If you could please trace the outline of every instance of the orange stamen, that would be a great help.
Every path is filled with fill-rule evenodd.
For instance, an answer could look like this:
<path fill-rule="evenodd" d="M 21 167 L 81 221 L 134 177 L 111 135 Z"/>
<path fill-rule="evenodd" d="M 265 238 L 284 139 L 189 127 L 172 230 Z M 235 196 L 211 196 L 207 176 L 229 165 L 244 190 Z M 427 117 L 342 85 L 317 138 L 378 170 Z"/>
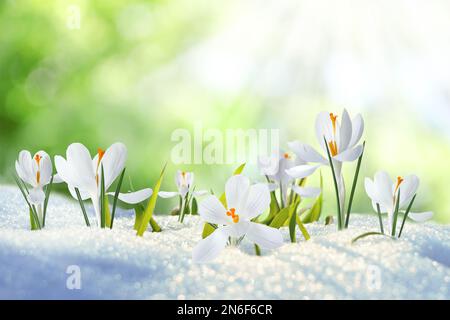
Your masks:
<path fill-rule="evenodd" d="M 283 157 L 286 159 L 290 159 L 290 155 L 288 153 L 284 153 Z"/>
<path fill-rule="evenodd" d="M 40 163 L 40 162 L 42 158 L 43 157 L 38 154 L 36 154 L 35 156 L 35 160 L 37 163 L 39 167 Z"/>
<path fill-rule="evenodd" d="M 239 221 L 239 215 L 235 215 L 233 218 L 233 222 L 236 223 L 240 222 Z"/>
<path fill-rule="evenodd" d="M 330 113 L 330 118 L 332 122 L 333 129 L 333 133 L 336 134 L 336 125 L 337 117 L 339 116 L 332 114 L 334 113 Z"/>
<path fill-rule="evenodd" d="M 99 180 L 98 169 L 101 161 L 105 153 L 104 149 L 98 148 L 98 156 L 97 167 L 96 178 L 95 176 L 97 185 L 99 184 Z"/>
<path fill-rule="evenodd" d="M 338 150 L 336 141 L 330 141 L 328 144 L 330 151 L 330 152 L 333 157 L 337 155 L 338 154 Z"/>
<path fill-rule="evenodd" d="M 401 176 L 398 176 L 397 179 L 397 181 L 394 193 L 398 193 L 397 192 L 401 184 L 404 180 Z"/>

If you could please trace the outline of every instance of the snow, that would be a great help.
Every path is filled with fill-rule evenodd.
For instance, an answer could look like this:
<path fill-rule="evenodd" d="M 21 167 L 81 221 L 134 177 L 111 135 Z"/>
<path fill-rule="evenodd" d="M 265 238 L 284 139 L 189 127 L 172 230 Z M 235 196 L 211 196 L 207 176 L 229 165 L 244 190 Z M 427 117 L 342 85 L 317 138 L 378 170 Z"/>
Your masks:
<path fill-rule="evenodd" d="M 46 230 L 30 231 L 27 208 L 18 190 L 14 187 L 2 186 L 0 192 L 0 298 L 7 299 L 271 299 L 450 299 L 450 227 L 432 223 L 420 224 L 407 223 L 402 238 L 397 240 L 381 237 L 369 237 L 351 245 L 350 240 L 363 232 L 377 230 L 377 218 L 370 215 L 352 215 L 350 230 L 337 232 L 335 226 L 325 226 L 321 223 L 306 225 L 313 239 L 290 244 L 287 230 L 283 230 L 286 242 L 282 248 L 270 252 L 263 250 L 263 257 L 254 256 L 252 244 L 244 242 L 240 248 L 228 247 L 217 260 L 208 264 L 193 264 L 191 260 L 192 247 L 201 239 L 202 222 L 198 216 L 187 216 L 184 225 L 179 224 L 175 217 L 156 216 L 164 231 L 160 233 L 147 232 L 142 239 L 134 235 L 132 211 L 118 211 L 113 231 L 86 227 L 78 203 L 71 199 L 54 194 L 50 201 Z M 68 266 L 79 266 L 81 274 L 81 289 L 69 290 L 66 285 Z M 298 239 L 303 239 L 299 232 Z"/>

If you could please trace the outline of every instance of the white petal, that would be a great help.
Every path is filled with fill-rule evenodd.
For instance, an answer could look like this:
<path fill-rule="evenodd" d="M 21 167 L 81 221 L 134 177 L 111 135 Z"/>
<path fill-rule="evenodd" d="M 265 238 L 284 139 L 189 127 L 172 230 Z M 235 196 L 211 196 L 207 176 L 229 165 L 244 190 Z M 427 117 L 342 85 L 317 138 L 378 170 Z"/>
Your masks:
<path fill-rule="evenodd" d="M 159 193 L 158 191 L 158 196 L 162 198 L 171 198 L 181 195 L 177 192 L 172 192 L 160 191 Z"/>
<path fill-rule="evenodd" d="M 358 143 L 362 136 L 364 129 L 364 122 L 362 116 L 358 113 L 354 118 L 352 122 L 352 135 L 348 148 L 351 148 Z"/>
<path fill-rule="evenodd" d="M 371 179 L 366 177 L 365 180 L 365 188 L 366 192 L 369 197 L 373 202 L 377 203 L 379 198 L 376 192 L 376 189 L 374 183 Z M 375 207 L 376 209 L 376 206 Z"/>
<path fill-rule="evenodd" d="M 53 179 L 53 183 L 59 184 L 57 183 L 62 183 L 65 181 L 58 175 L 60 174 L 54 174 Z"/>
<path fill-rule="evenodd" d="M 19 154 L 18 159 L 16 162 L 16 171 L 19 177 L 25 182 L 31 185 L 36 185 L 36 176 L 33 172 L 32 167 L 32 158 L 30 152 L 26 150 L 22 150 Z"/>
<path fill-rule="evenodd" d="M 321 190 L 320 188 L 308 187 L 301 187 L 297 185 L 294 185 L 292 188 L 295 193 L 304 198 L 315 198 L 319 196 L 321 192 Z"/>
<path fill-rule="evenodd" d="M 30 190 L 28 197 L 29 202 L 32 204 L 37 205 L 43 203 L 45 199 L 45 194 L 41 188 L 34 188 Z"/>
<path fill-rule="evenodd" d="M 91 198 L 91 194 L 86 191 L 83 190 L 79 190 L 81 199 L 84 200 L 90 199 Z M 75 188 L 69 185 L 68 184 L 68 188 L 70 193 L 74 199 L 78 200 L 78 198 L 76 193 Z"/>
<path fill-rule="evenodd" d="M 379 204 L 387 208 L 389 208 L 393 206 L 392 180 L 390 178 L 387 172 L 383 171 L 380 171 L 375 174 L 374 181 L 374 190 L 376 195 L 378 199 L 377 200 Z"/>
<path fill-rule="evenodd" d="M 201 240 L 196 246 L 193 250 L 192 256 L 193 262 L 198 263 L 203 263 L 211 261 L 215 259 L 225 247 L 228 240 L 228 236 L 223 228 L 218 228 L 210 235 L 206 238 Z"/>
<path fill-rule="evenodd" d="M 226 197 L 227 203 L 227 208 L 235 208 L 238 212 L 242 207 L 246 198 L 248 190 L 250 185 L 250 181 L 246 176 L 242 175 L 235 175 L 230 177 L 226 183 L 225 188 Z"/>
<path fill-rule="evenodd" d="M 308 144 L 304 144 L 298 141 L 294 141 L 288 143 L 289 148 L 297 155 L 297 157 L 301 159 L 306 162 L 321 163 L 325 164 L 329 161 L 326 159 L 311 146 Z"/>
<path fill-rule="evenodd" d="M 212 223 L 219 224 L 224 225 L 222 224 L 227 224 L 231 221 L 226 214 L 226 210 L 222 203 L 218 200 L 216 196 L 210 195 L 203 200 L 199 205 L 198 212 L 201 217 L 206 221 Z"/>
<path fill-rule="evenodd" d="M 133 192 L 123 193 L 119 193 L 118 198 L 121 201 L 130 204 L 137 204 L 149 198 L 153 194 L 153 190 L 149 188 L 144 189 Z M 116 192 L 108 192 L 108 195 L 114 196 Z"/>
<path fill-rule="evenodd" d="M 267 185 L 269 189 L 269 191 L 272 191 L 270 192 L 277 190 L 279 188 L 279 184 L 275 183 L 268 183 Z"/>
<path fill-rule="evenodd" d="M 363 150 L 363 146 L 362 145 L 358 145 L 358 146 L 352 149 L 349 149 L 344 151 L 333 157 L 333 159 L 342 162 L 351 162 L 359 158 Z"/>
<path fill-rule="evenodd" d="M 341 122 L 340 133 L 339 150 L 343 150 L 347 149 L 348 146 L 352 136 L 352 123 L 348 113 L 346 109 L 344 109 Z"/>
<path fill-rule="evenodd" d="M 318 165 L 303 165 L 297 166 L 287 170 L 286 171 L 287 174 L 294 178 L 304 178 L 309 176 L 313 174 L 321 165 L 320 164 Z"/>
<path fill-rule="evenodd" d="M 103 165 L 105 177 L 105 185 L 106 191 L 114 181 L 121 173 L 124 168 L 127 157 L 127 150 L 126 146 L 122 143 L 115 143 L 106 150 L 104 155 L 101 161 L 102 166 Z"/>
<path fill-rule="evenodd" d="M 403 181 L 400 185 L 400 201 L 399 205 L 401 209 L 402 208 L 407 205 L 408 205 L 411 200 L 416 193 L 419 186 L 420 182 L 419 178 L 415 175 L 412 175 L 405 177 Z"/>
<path fill-rule="evenodd" d="M 76 182 L 74 180 L 72 171 L 67 162 L 64 158 L 58 155 L 54 158 L 58 178 L 62 180 L 68 184 L 68 185 L 72 185 Z"/>
<path fill-rule="evenodd" d="M 419 222 L 423 222 L 428 220 L 432 218 L 433 216 L 433 212 L 429 211 L 429 212 L 416 213 L 410 212 L 408 216 L 410 218 L 414 221 Z"/>
<path fill-rule="evenodd" d="M 279 247 L 283 244 L 283 237 L 280 230 L 261 224 L 250 222 L 247 232 L 246 236 L 253 242 L 264 248 L 269 249 L 273 249 Z"/>
<path fill-rule="evenodd" d="M 269 157 L 267 156 L 262 156 L 258 157 L 258 166 L 260 173 L 260 174 L 264 175 L 273 176 L 277 174 L 279 170 L 279 158 L 278 154 Z"/>
<path fill-rule="evenodd" d="M 324 136 L 325 137 L 327 141 L 331 140 L 333 133 L 332 122 L 331 124 L 330 114 L 326 112 L 320 112 L 317 117 L 315 126 L 316 132 L 316 136 L 320 144 L 325 152 L 326 152 L 326 148 L 324 140 Z"/>
<path fill-rule="evenodd" d="M 71 173 L 70 175 L 72 180 L 70 184 L 74 187 L 77 187 L 81 190 L 97 191 L 97 186 L 95 177 L 95 173 L 92 167 L 92 161 L 88 149 L 83 145 L 79 143 L 74 143 L 68 146 L 66 153 L 67 167 Z M 63 180 L 64 178 L 58 170 L 58 172 Z M 56 157 L 55 159 L 55 165 L 56 163 Z"/>
<path fill-rule="evenodd" d="M 237 212 L 242 218 L 251 219 L 265 212 L 269 208 L 271 199 L 270 197 L 270 193 L 269 189 L 266 184 L 261 183 L 250 186 L 247 198 L 241 212 Z"/>
<path fill-rule="evenodd" d="M 250 221 L 246 220 L 241 220 L 237 223 L 231 223 L 231 224 L 224 227 L 223 228 L 229 236 L 233 237 L 238 238 L 242 236 L 245 236 L 250 225 Z"/>

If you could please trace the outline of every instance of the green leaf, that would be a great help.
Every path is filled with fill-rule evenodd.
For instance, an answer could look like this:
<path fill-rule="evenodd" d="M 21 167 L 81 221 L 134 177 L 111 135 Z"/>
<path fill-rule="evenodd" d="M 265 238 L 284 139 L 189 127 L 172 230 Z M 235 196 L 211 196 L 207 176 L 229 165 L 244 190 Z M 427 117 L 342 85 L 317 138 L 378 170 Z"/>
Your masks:
<path fill-rule="evenodd" d="M 351 241 L 351 244 L 353 244 L 357 241 L 366 237 L 376 235 L 386 236 L 385 234 L 378 232 L 369 232 L 362 234 L 358 236 Z"/>
<path fill-rule="evenodd" d="M 217 227 L 215 224 L 205 223 L 203 228 L 202 235 L 202 239 L 204 239 L 214 232 Z"/>
<path fill-rule="evenodd" d="M 320 195 L 316 198 L 316 200 L 310 210 L 307 211 L 307 215 L 306 213 L 302 218 L 301 222 L 305 223 L 306 224 L 311 223 L 317 221 L 319 221 L 322 211 L 323 205 L 323 178 L 321 172 L 320 175 L 320 188 L 322 191 Z"/>
<path fill-rule="evenodd" d="M 291 205 L 291 208 L 291 209 L 289 213 L 290 216 L 289 221 L 289 228 L 290 238 L 292 243 L 296 243 L 296 234 L 295 230 L 296 226 L 296 220 L 297 216 L 296 209 L 298 205 L 299 204 L 295 205 L 295 203 Z M 293 210 L 292 208 L 293 206 L 294 208 Z"/>
<path fill-rule="evenodd" d="M 376 206 L 377 208 L 377 213 L 379 220 L 380 230 L 382 234 L 384 234 L 384 230 L 383 225 L 380 206 L 377 202 Z"/>
<path fill-rule="evenodd" d="M 393 238 L 396 234 L 396 228 L 398 216 L 399 210 L 400 194 L 400 190 L 399 188 L 396 200 L 395 210 L 394 212 L 393 223 L 391 232 L 391 236 L 393 236 Z"/>
<path fill-rule="evenodd" d="M 410 202 L 404 215 L 402 223 L 398 237 L 399 238 L 400 238 L 404 227 L 405 222 L 408 216 L 414 202 L 417 194 L 416 193 Z"/>
<path fill-rule="evenodd" d="M 117 203 L 118 198 L 120 191 L 124 175 L 126 168 L 124 168 L 121 173 L 116 189 L 113 200 L 113 204 L 111 218 L 110 228 L 112 229 L 113 227 L 114 220 Z"/>
<path fill-rule="evenodd" d="M 145 210 L 144 213 L 141 223 L 137 231 L 137 235 L 139 236 L 143 236 L 143 235 L 146 230 L 150 220 L 151 220 L 154 210 L 156 206 L 156 203 L 158 195 L 164 175 L 166 167 L 166 165 L 165 165 L 161 172 L 160 176 L 154 188 L 153 189 L 153 193 Z"/>
<path fill-rule="evenodd" d="M 306 228 L 302 222 L 299 216 L 297 214 L 296 219 L 296 221 L 299 228 L 302 233 L 302 234 L 306 241 L 308 241 L 310 238 L 310 236 Z"/>
<path fill-rule="evenodd" d="M 290 211 L 290 207 L 286 207 L 286 208 L 281 209 L 275 216 L 269 225 L 271 227 L 278 229 L 284 226 L 285 224 L 288 220 L 290 216 L 289 211 Z"/>
<path fill-rule="evenodd" d="M 325 136 L 323 137 L 327 152 L 327 154 L 332 173 L 334 184 L 336 196 L 337 208 L 338 228 L 338 230 L 342 230 L 343 224 L 342 219 L 341 206 L 340 202 L 339 191 L 336 174 L 329 149 Z"/>
<path fill-rule="evenodd" d="M 43 208 L 43 217 L 42 226 L 45 227 L 46 217 L 47 209 L 51 191 L 53 183 L 54 175 L 52 175 L 51 179 L 45 190 L 45 198 Z"/>
<path fill-rule="evenodd" d="M 261 250 L 259 246 L 255 243 L 254 246 L 256 256 L 261 256 Z"/>
<path fill-rule="evenodd" d="M 105 187 L 104 172 L 104 168 L 102 164 L 101 169 L 101 176 L 100 195 L 100 222 L 101 228 L 105 228 L 106 224 L 106 218 L 105 199 Z"/>
<path fill-rule="evenodd" d="M 135 219 L 134 226 L 134 230 L 138 231 L 139 227 L 142 223 L 142 222 L 144 215 L 144 208 L 140 206 L 136 206 L 134 209 L 135 213 Z"/>
<path fill-rule="evenodd" d="M 20 178 L 15 174 L 14 173 L 13 177 L 21 193 L 29 208 L 31 214 L 33 218 L 30 222 L 32 228 L 32 224 L 31 221 L 35 221 L 34 222 L 39 230 L 41 229 L 41 226 L 35 206 L 30 203 L 27 196 L 28 190 L 23 182 L 23 184 L 22 185 Z"/>
<path fill-rule="evenodd" d="M 345 223 L 345 228 L 348 228 L 349 220 L 351 212 L 352 205 L 355 192 L 359 174 L 361 164 L 365 148 L 365 140 L 363 143 L 363 147 L 362 152 L 358 160 L 356 169 L 354 177 L 351 191 L 348 205 L 346 218 Z"/>
<path fill-rule="evenodd" d="M 82 198 L 78 188 L 75 188 L 75 192 L 76 192 L 79 203 L 85 220 L 86 226 L 90 227 L 90 223 L 86 212 Z"/>
<path fill-rule="evenodd" d="M 160 226 L 158 224 L 154 218 L 155 217 L 151 217 L 149 222 L 151 227 L 152 227 L 153 232 L 161 232 L 162 230 Z"/>
<path fill-rule="evenodd" d="M 29 207 L 30 221 L 31 230 L 39 230 L 38 224 L 35 221 L 32 209 L 30 208 Z"/>
<path fill-rule="evenodd" d="M 192 200 L 191 210 L 191 214 L 193 215 L 197 215 L 198 213 L 198 204 L 196 199 L 195 196 Z"/>

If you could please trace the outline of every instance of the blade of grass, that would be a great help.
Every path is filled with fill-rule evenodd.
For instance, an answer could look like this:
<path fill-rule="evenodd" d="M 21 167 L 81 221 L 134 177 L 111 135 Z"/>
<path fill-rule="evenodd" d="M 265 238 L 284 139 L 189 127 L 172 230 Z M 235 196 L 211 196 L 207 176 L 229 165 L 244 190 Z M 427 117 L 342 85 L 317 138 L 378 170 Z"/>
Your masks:
<path fill-rule="evenodd" d="M 376 207 L 377 205 L 377 212 L 379 220 L 380 228 L 382 234 L 384 234 L 384 230 L 383 225 L 380 206 L 377 202 Z"/>
<path fill-rule="evenodd" d="M 345 223 L 345 228 L 348 228 L 349 220 L 351 212 L 352 205 L 355 192 L 359 174 L 361 164 L 364 153 L 365 147 L 365 140 L 363 143 L 363 147 L 362 152 L 358 160 L 356 169 L 354 177 L 351 191 L 348 205 L 346 218 Z"/>
<path fill-rule="evenodd" d="M 104 172 L 104 168 L 102 164 L 101 169 L 101 177 L 100 196 L 100 214 L 101 224 L 101 228 L 105 228 L 106 224 L 106 219 L 105 200 L 105 189 Z"/>
<path fill-rule="evenodd" d="M 298 217 L 297 213 L 297 209 L 300 202 L 298 199 L 297 201 L 290 206 L 289 215 L 290 216 L 289 227 L 290 238 L 292 243 L 296 243 L 296 234 L 295 230 L 296 224 L 296 218 Z"/>
<path fill-rule="evenodd" d="M 35 223 L 40 231 L 41 227 L 41 226 L 39 221 L 37 212 L 35 206 L 30 203 L 27 196 L 28 190 L 25 185 L 20 182 L 21 181 L 17 175 L 15 174 L 14 173 L 13 177 L 26 202 L 33 216 Z"/>
<path fill-rule="evenodd" d="M 49 183 L 46 188 L 45 193 L 45 198 L 43 208 L 43 221 L 42 226 L 45 227 L 46 217 L 47 208 L 50 195 L 53 183 L 54 176 L 53 174 Z"/>
<path fill-rule="evenodd" d="M 396 228 L 398 215 L 399 211 L 400 193 L 400 187 L 397 194 L 397 196 L 393 220 L 391 235 L 393 237 L 395 237 L 396 233 Z"/>
<path fill-rule="evenodd" d="M 75 191 L 81 208 L 84 218 L 86 225 L 86 226 L 90 227 L 90 223 L 84 206 L 83 200 L 82 200 L 80 192 L 78 188 L 75 188 Z"/>
<path fill-rule="evenodd" d="M 416 193 L 410 202 L 404 215 L 400 230 L 398 237 L 399 238 L 400 238 L 404 227 L 404 225 L 411 209 L 416 197 Z"/>
<path fill-rule="evenodd" d="M 143 236 L 144 232 L 145 232 L 150 221 L 153 215 L 154 210 L 156 206 L 156 203 L 160 189 L 164 176 L 167 164 L 165 164 L 160 174 L 160 176 L 157 182 L 156 182 L 152 196 L 151 196 L 146 209 L 145 209 L 141 224 L 138 229 L 137 232 L 137 236 Z"/>
<path fill-rule="evenodd" d="M 261 256 L 261 250 L 259 246 L 255 243 L 254 246 L 256 256 Z"/>
<path fill-rule="evenodd" d="M 324 137 L 324 142 L 326 147 L 328 158 L 331 168 L 334 184 L 336 196 L 337 205 L 338 223 L 338 230 L 342 230 L 342 224 L 341 207 L 339 194 L 339 190 L 337 180 L 335 173 L 335 171 L 330 152 L 325 136 Z"/>
<path fill-rule="evenodd" d="M 111 218 L 110 228 L 112 229 L 113 227 L 114 220 L 117 203 L 118 198 L 120 191 L 124 175 L 126 168 L 124 168 L 121 173 L 116 190 L 114 196 L 112 209 Z"/>
<path fill-rule="evenodd" d="M 376 235 L 386 236 L 385 234 L 378 232 L 368 232 L 358 236 L 351 241 L 351 244 L 353 244 L 357 241 L 364 238 L 369 236 Z"/>

